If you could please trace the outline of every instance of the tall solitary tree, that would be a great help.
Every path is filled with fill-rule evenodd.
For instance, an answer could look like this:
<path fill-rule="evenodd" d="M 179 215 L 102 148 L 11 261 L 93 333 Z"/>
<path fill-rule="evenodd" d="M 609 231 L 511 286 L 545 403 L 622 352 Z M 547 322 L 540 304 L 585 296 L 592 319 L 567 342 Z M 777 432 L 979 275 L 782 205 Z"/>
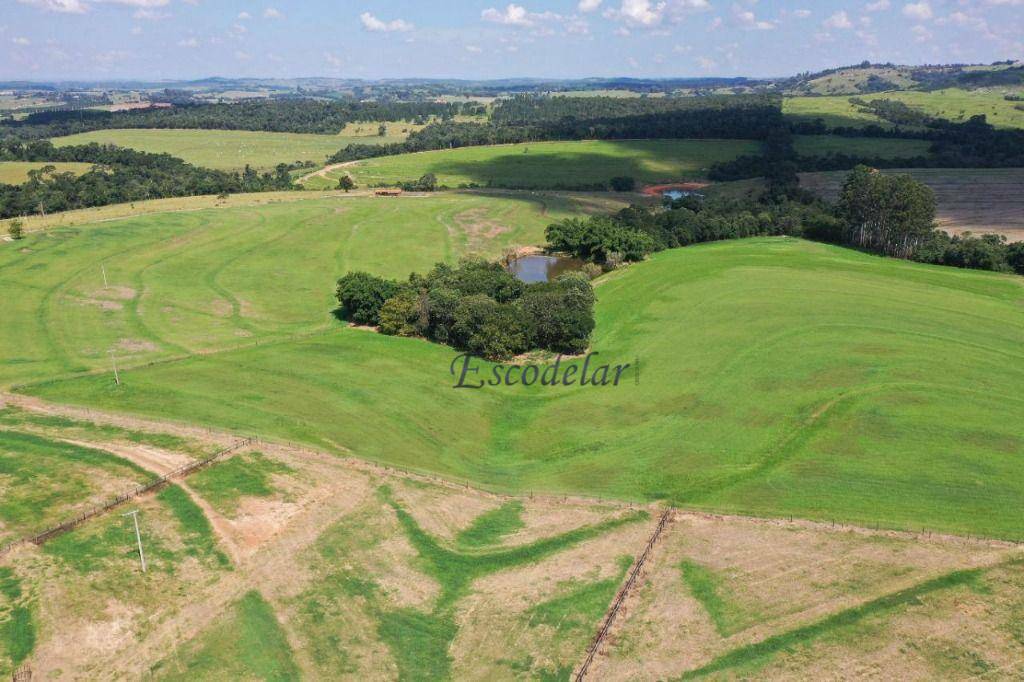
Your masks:
<path fill-rule="evenodd" d="M 351 176 L 346 173 L 340 177 L 337 189 L 343 190 L 347 193 L 351 190 L 355 188 L 356 186 Z"/>

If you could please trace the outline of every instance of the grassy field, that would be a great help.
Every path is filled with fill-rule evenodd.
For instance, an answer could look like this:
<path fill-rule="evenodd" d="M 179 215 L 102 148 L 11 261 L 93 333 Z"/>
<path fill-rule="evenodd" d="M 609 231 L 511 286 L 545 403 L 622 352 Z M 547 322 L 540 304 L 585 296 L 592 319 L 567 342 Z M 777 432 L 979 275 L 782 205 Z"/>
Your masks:
<path fill-rule="evenodd" d="M 908 174 L 932 188 L 936 195 L 937 209 L 937 223 L 940 228 L 954 234 L 965 232 L 1002 234 L 1012 241 L 1024 240 L 1024 170 L 1018 169 L 888 169 L 881 172 L 888 174 Z M 831 200 L 835 199 L 847 174 L 843 171 L 801 174 L 801 186 Z"/>
<path fill-rule="evenodd" d="M 948 89 L 928 92 L 914 91 L 892 91 L 858 96 L 866 101 L 877 99 L 890 99 L 900 101 L 931 116 L 962 122 L 975 115 L 984 114 L 991 125 L 1004 128 L 1024 128 L 1024 112 L 1015 106 L 1021 103 L 1004 100 L 1005 89 L 981 89 L 977 90 Z M 857 107 L 849 102 L 850 95 L 837 96 L 807 97 L 786 97 L 783 101 L 783 112 L 789 116 L 811 120 L 822 117 L 828 126 L 860 126 L 875 124 L 889 129 L 893 125 L 869 113 L 860 112 Z"/>
<path fill-rule="evenodd" d="M 321 165 L 328 156 L 352 143 L 379 144 L 403 141 L 417 125 L 393 122 L 388 124 L 388 135 L 378 136 L 378 124 L 353 124 L 337 135 L 218 130 L 141 129 L 116 129 L 95 131 L 52 139 L 56 147 L 91 143 L 112 144 L 153 153 L 167 153 L 199 166 L 227 170 L 240 170 L 247 164 L 257 169 L 268 170 L 280 163 L 311 161 Z"/>
<path fill-rule="evenodd" d="M 921 140 L 874 138 L 850 138 L 827 135 L 819 136 L 795 136 L 794 146 L 798 154 L 806 156 L 825 156 L 831 154 L 842 154 L 871 157 L 890 158 L 907 158 L 927 155 L 931 144 L 927 141 Z"/>
<path fill-rule="evenodd" d="M 125 365 L 241 344 L 244 348 L 123 372 L 120 389 L 104 374 L 36 385 L 29 390 L 46 398 L 242 429 L 514 490 L 578 491 L 772 515 L 787 515 L 1020 537 L 1015 501 L 1024 493 L 1024 443 L 1016 426 L 1024 419 L 1024 404 L 1015 388 L 1024 380 L 1022 285 L 1018 278 L 910 264 L 792 239 L 757 239 L 674 250 L 607 278 L 600 286 L 594 347 L 610 363 L 643 363 L 642 379 L 611 388 L 451 390 L 451 350 L 430 343 L 341 328 L 330 318 L 331 280 L 341 272 L 359 267 L 396 277 L 466 251 L 475 224 L 485 214 L 518 226 L 482 247 L 493 254 L 501 244 L 534 242 L 552 214 L 529 202 L 454 195 L 379 204 L 371 200 L 276 207 L 235 214 L 238 223 L 183 213 L 29 239 L 30 254 L 4 250 L 0 273 L 18 303 L 6 343 L 5 382 L 24 381 L 107 365 L 109 348 L 121 348 Z M 55 256 L 79 259 L 58 273 L 47 267 Z M 113 287 L 103 291 L 97 264 L 106 261 Z M 267 277 L 280 277 L 288 286 L 266 287 Z"/>
<path fill-rule="evenodd" d="M 642 183 L 703 179 L 711 164 L 741 155 L 758 153 L 760 147 L 756 142 L 739 140 L 656 140 L 652 141 L 582 141 L 533 143 L 462 148 L 385 157 L 358 162 L 330 173 L 327 180 L 316 178 L 309 186 L 315 189 L 336 185 L 341 173 L 349 172 L 359 185 L 391 185 L 416 179 L 427 173 L 435 174 L 440 184 L 452 187 L 468 184 L 537 188 L 568 187 L 606 183 L 614 176 L 630 176 Z"/>
<path fill-rule="evenodd" d="M 333 282 L 346 271 L 361 269 L 396 278 L 474 253 L 497 258 L 505 246 L 543 243 L 543 229 L 553 220 L 579 212 L 612 210 L 619 205 L 597 196 L 451 194 L 395 199 L 351 197 L 213 210 L 184 211 L 32 233 L 19 243 L 0 242 L 0 281 L 6 293 L 5 323 L 0 330 L 0 385 L 108 366 L 112 350 L 123 363 L 148 361 L 241 345 L 261 344 L 333 326 Z M 104 287 L 103 268 L 110 286 Z"/>
<path fill-rule="evenodd" d="M 93 165 L 88 163 L 62 162 L 30 162 L 0 161 L 0 184 L 17 185 L 28 181 L 28 171 L 42 168 L 46 166 L 54 166 L 57 173 L 70 172 L 77 175 L 87 172 Z"/>

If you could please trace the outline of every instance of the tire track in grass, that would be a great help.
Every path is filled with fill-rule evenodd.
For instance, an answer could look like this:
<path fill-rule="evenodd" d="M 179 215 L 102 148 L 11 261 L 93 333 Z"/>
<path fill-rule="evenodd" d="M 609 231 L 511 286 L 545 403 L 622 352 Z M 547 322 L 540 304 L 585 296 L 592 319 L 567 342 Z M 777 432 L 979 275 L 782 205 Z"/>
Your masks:
<path fill-rule="evenodd" d="M 96 267 L 95 262 L 73 271 L 67 276 L 48 288 L 39 303 L 36 319 L 39 327 L 39 338 L 48 346 L 54 357 L 68 373 L 89 369 L 80 363 L 76 363 L 67 349 L 59 344 L 53 331 L 56 327 L 55 322 L 63 317 L 60 313 L 57 300 L 58 294 L 64 295 L 74 281 Z M 149 241 L 105 254 L 101 260 L 107 260 L 128 255 L 135 251 L 152 247 L 156 243 L 166 239 L 168 235 L 163 234 Z"/>

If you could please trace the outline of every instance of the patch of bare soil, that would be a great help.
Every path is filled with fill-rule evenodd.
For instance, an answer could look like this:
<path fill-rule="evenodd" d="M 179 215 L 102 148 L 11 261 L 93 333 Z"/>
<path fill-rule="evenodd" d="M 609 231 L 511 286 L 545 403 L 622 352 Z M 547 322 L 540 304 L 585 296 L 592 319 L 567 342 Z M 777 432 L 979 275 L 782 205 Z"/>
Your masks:
<path fill-rule="evenodd" d="M 489 217 L 489 211 L 484 208 L 474 208 L 466 210 L 454 215 L 453 219 L 457 227 L 466 237 L 471 251 L 478 250 L 489 241 L 511 230 L 508 226 Z"/>
<path fill-rule="evenodd" d="M 211 301 L 210 307 L 213 314 L 219 317 L 231 317 L 233 310 L 233 308 L 230 302 L 226 300 L 217 298 Z"/>
<path fill-rule="evenodd" d="M 91 298 L 81 298 L 76 301 L 81 305 L 94 306 L 106 311 L 116 311 L 124 309 L 123 303 L 116 301 Z"/>
<path fill-rule="evenodd" d="M 151 341 L 139 339 L 123 338 L 118 341 L 114 348 L 119 351 L 126 353 L 134 353 L 151 352 L 159 350 L 159 346 Z"/>

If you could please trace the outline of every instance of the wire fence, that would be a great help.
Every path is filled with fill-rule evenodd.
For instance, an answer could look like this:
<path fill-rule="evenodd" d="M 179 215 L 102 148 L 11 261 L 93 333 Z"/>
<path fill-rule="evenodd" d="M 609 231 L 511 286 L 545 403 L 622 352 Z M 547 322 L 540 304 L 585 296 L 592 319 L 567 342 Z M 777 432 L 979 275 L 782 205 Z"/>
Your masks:
<path fill-rule="evenodd" d="M 588 647 L 585 659 L 579 668 L 575 676 L 576 682 L 582 682 L 602 644 L 610 631 L 625 599 L 637 582 L 641 572 L 652 550 L 672 516 L 674 509 L 670 507 L 664 511 L 657 526 L 648 541 L 643 551 L 635 562 L 626 581 L 617 594 L 611 606 L 601 627 Z"/>
<path fill-rule="evenodd" d="M 255 442 L 255 438 L 247 437 L 207 457 L 182 466 L 146 484 L 138 486 L 115 497 L 102 504 L 91 508 L 73 517 L 33 535 L 12 542 L 0 547 L 0 557 L 19 545 L 28 544 L 40 545 L 53 538 L 74 529 L 86 521 L 124 504 L 144 494 L 157 490 L 170 483 L 172 479 L 184 477 L 239 449 L 249 446 Z"/>

